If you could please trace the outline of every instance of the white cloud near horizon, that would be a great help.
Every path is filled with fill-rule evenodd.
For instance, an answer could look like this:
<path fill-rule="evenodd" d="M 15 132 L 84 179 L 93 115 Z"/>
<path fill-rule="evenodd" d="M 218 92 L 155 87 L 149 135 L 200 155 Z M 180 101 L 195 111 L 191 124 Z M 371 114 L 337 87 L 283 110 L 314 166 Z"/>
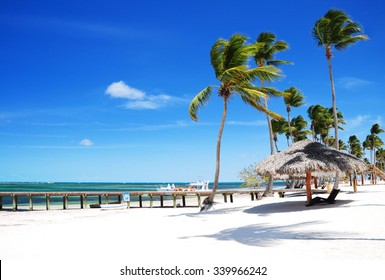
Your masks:
<path fill-rule="evenodd" d="M 83 146 L 91 146 L 95 144 L 89 139 L 85 138 L 86 139 L 81 140 L 79 144 Z"/>
<path fill-rule="evenodd" d="M 123 80 L 118 82 L 114 82 L 108 86 L 105 93 L 113 98 L 129 99 L 130 101 L 123 105 L 126 109 L 147 110 L 154 110 L 168 106 L 168 105 L 187 101 L 185 99 L 164 94 L 154 95 L 147 95 L 144 91 L 128 86 Z"/>
<path fill-rule="evenodd" d="M 367 80 L 362 79 L 353 77 L 344 76 L 344 77 L 337 79 L 337 85 L 343 88 L 348 89 L 355 89 L 359 88 L 372 84 L 372 82 Z"/>

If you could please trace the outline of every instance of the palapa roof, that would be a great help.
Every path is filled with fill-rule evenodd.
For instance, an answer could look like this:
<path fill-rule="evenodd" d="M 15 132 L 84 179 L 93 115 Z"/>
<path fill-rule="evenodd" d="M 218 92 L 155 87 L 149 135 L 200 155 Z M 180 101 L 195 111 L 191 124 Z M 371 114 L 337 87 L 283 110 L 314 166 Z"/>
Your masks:
<path fill-rule="evenodd" d="M 342 172 L 349 171 L 363 171 L 367 168 L 366 164 L 355 156 L 342 152 L 326 146 L 320 143 L 309 140 L 304 140 L 295 143 L 284 151 L 268 157 L 256 165 L 256 170 L 259 175 L 267 175 L 284 174 L 302 176 L 308 172 L 315 172 L 318 174 L 321 172 L 332 172 L 338 171 Z"/>

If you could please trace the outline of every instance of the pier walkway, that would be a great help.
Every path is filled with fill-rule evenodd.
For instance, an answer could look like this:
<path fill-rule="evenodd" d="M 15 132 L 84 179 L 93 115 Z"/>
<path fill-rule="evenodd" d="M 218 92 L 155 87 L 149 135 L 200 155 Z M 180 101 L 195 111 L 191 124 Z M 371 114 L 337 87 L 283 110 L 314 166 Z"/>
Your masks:
<path fill-rule="evenodd" d="M 158 207 L 167 207 L 165 204 L 165 198 L 172 201 L 172 207 L 187 207 L 186 197 L 195 197 L 197 202 L 188 207 L 201 207 L 201 198 L 210 195 L 212 191 L 151 191 L 113 192 L 110 191 L 106 192 L 0 192 L 0 210 L 11 210 L 15 211 L 20 210 L 18 201 L 22 198 L 27 198 L 27 208 L 24 207 L 23 210 L 34 210 L 34 201 L 37 197 L 45 199 L 45 210 L 51 210 L 51 199 L 58 197 L 62 199 L 63 209 L 69 209 L 69 201 L 71 197 L 76 197 L 79 203 L 80 209 L 91 208 L 99 208 L 101 203 L 108 204 L 118 204 L 122 203 L 123 195 L 129 193 L 130 200 L 127 203 L 127 208 L 134 207 L 144 207 L 144 200 L 148 201 L 147 206 L 153 209 L 155 202 L 159 203 Z M 233 202 L 235 194 L 249 195 L 251 200 L 260 199 L 264 191 L 259 189 L 230 189 L 228 190 L 218 190 L 216 195 L 222 195 L 225 203 L 229 201 Z M 274 192 L 279 194 L 281 198 L 286 193 L 306 193 L 306 189 L 275 189 Z M 313 189 L 313 193 L 325 193 L 325 190 Z M 92 204 L 88 202 L 92 199 L 94 200 L 97 198 L 98 204 Z M 182 202 L 177 203 L 178 200 Z"/>

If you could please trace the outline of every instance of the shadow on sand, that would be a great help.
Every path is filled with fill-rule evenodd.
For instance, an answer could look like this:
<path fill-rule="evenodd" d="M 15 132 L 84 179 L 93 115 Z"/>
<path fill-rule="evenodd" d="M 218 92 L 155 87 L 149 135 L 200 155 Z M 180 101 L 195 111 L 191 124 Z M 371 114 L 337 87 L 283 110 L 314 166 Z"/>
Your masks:
<path fill-rule="evenodd" d="M 328 204 L 324 203 L 320 204 L 316 204 L 310 207 L 306 207 L 306 201 L 289 201 L 270 203 L 259 205 L 245 210 L 244 212 L 250 214 L 256 214 L 264 216 L 272 214 L 281 213 L 299 212 L 308 211 L 319 210 L 325 208 L 343 207 L 354 201 L 352 200 L 336 200 L 335 204 Z"/>
<path fill-rule="evenodd" d="M 323 223 L 316 221 L 311 222 L 299 223 L 290 225 L 278 226 L 266 224 L 255 224 L 243 226 L 244 227 L 225 229 L 215 234 L 196 236 L 182 237 L 182 239 L 187 239 L 199 237 L 211 238 L 222 241 L 227 241 L 232 240 L 248 246 L 268 247 L 277 246 L 284 240 L 312 240 L 335 241 L 385 241 L 383 238 L 364 238 L 355 236 L 351 233 L 345 233 L 341 236 L 341 232 L 323 231 L 320 232 L 316 231 L 304 231 L 304 227 L 316 224 L 320 224 L 321 228 Z"/>

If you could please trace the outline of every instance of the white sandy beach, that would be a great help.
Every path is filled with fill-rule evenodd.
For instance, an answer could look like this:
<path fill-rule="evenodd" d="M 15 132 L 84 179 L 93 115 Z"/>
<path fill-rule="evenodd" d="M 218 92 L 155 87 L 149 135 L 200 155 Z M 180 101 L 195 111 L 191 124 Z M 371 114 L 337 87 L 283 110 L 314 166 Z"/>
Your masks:
<path fill-rule="evenodd" d="M 101 210 L 97 209 L 73 210 L 30 211 L 15 212 L 0 211 L 0 255 L 3 279 L 112 279 L 197 279 L 251 279 L 259 276 L 213 276 L 214 267 L 224 266 L 251 267 L 266 266 L 268 270 L 264 279 L 277 279 L 282 276 L 291 279 L 324 279 L 330 273 L 344 277 L 363 277 L 370 274 L 372 279 L 382 279 L 385 272 L 385 185 L 358 186 L 358 193 L 353 193 L 352 187 L 342 187 L 336 204 L 305 207 L 305 196 L 292 196 L 268 198 L 252 202 L 249 196 L 236 196 L 233 203 L 225 203 L 218 196 L 216 208 L 205 214 L 198 214 L 198 208 L 150 208 L 119 210 Z M 203 268 L 206 276 L 120 276 L 120 270 L 126 266 L 132 268 L 140 267 L 149 268 Z"/>

